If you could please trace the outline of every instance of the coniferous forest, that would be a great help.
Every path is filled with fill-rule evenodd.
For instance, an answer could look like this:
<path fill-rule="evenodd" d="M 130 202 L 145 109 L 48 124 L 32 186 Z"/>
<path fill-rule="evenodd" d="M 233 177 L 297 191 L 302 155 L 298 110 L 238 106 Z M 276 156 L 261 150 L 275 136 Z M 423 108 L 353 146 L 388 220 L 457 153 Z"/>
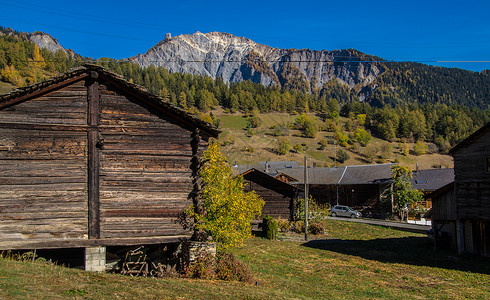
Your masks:
<path fill-rule="evenodd" d="M 386 62 L 384 71 L 371 86 L 371 92 L 361 100 L 360 96 L 361 86 L 352 88 L 333 79 L 320 88 L 306 88 L 311 85 L 300 76 L 295 76 L 293 80 L 282 85 L 268 87 L 249 81 L 226 83 L 220 78 L 213 79 L 209 77 L 188 74 L 170 73 L 164 68 L 151 66 L 145 69 L 127 61 L 104 58 L 96 60 L 60 51 L 54 53 L 38 47 L 28 39 L 28 34 L 0 28 L 0 80 L 20 87 L 40 81 L 84 63 L 95 63 L 123 76 L 132 82 L 145 86 L 149 91 L 158 95 L 177 106 L 195 113 L 208 111 L 219 106 L 230 112 L 284 112 L 293 113 L 313 112 L 318 115 L 326 127 L 339 116 L 349 117 L 353 120 L 363 120 L 359 124 L 369 131 L 375 136 L 388 141 L 403 140 L 432 142 L 441 148 L 446 149 L 460 141 L 490 120 L 490 77 L 487 70 L 479 73 L 465 70 L 434 67 L 416 63 L 402 63 Z"/>

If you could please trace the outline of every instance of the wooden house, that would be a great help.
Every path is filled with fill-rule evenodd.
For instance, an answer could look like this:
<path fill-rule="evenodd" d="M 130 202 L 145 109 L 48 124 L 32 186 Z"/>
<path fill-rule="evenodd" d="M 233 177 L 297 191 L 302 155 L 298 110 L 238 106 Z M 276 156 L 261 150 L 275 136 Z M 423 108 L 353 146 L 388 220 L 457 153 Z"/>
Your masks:
<path fill-rule="evenodd" d="M 245 182 L 244 190 L 247 192 L 253 190 L 264 199 L 265 203 L 262 209 L 262 216 L 268 215 L 274 218 L 280 218 L 288 220 L 293 220 L 295 211 L 294 212 L 295 203 L 298 193 L 298 189 L 294 186 L 275 178 L 264 172 L 255 169 L 251 169 L 242 174 Z"/>
<path fill-rule="evenodd" d="M 417 168 L 412 174 L 410 181 L 412 188 L 422 191 L 425 196 L 453 182 L 454 180 L 454 168 L 430 169 L 424 169 L 420 170 Z M 432 207 L 431 198 L 425 197 L 425 201 L 416 204 L 420 207 L 424 209 L 429 209 Z"/>
<path fill-rule="evenodd" d="M 112 245 L 131 245 L 173 242 L 190 237 L 191 233 L 175 222 L 178 214 L 192 203 L 196 192 L 199 157 L 207 145 L 209 137 L 216 137 L 220 132 L 213 127 L 117 75 L 95 65 L 85 65 L 44 82 L 19 89 L 0 97 L 0 249 L 25 249 L 87 247 L 102 247 Z"/>
<path fill-rule="evenodd" d="M 321 205 L 345 205 L 350 206 L 362 211 L 363 215 L 368 217 L 381 218 L 385 217 L 385 212 L 391 212 L 391 202 L 388 195 L 392 182 L 391 171 L 391 167 L 395 164 L 380 164 L 376 165 L 360 165 L 329 168 L 324 168 L 316 167 L 308 168 L 308 182 L 309 194 Z M 297 178 L 298 182 L 291 182 L 291 185 L 304 186 L 304 169 L 302 168 L 285 168 L 276 170 L 279 174 L 283 173 L 293 178 Z"/>
<path fill-rule="evenodd" d="M 307 168 L 309 193 L 316 201 L 320 205 L 328 205 L 333 206 L 338 204 L 352 206 L 362 211 L 365 216 L 377 218 L 385 218 L 387 213 L 391 212 L 391 199 L 388 194 L 392 183 L 391 168 L 394 164 L 379 164 L 377 165 L 365 165 L 334 167 L 311 167 Z M 233 168 L 238 172 L 245 170 L 254 169 L 296 187 L 303 191 L 304 183 L 304 168 L 296 162 L 286 161 L 282 162 L 261 162 L 257 165 L 237 165 Z M 304 192 L 300 192 L 299 197 L 303 197 Z"/>
<path fill-rule="evenodd" d="M 456 214 L 456 236 L 458 252 L 466 252 L 486 256 L 490 256 L 490 122 L 489 122 L 449 151 L 454 159 L 455 178 L 454 185 L 454 194 Z"/>

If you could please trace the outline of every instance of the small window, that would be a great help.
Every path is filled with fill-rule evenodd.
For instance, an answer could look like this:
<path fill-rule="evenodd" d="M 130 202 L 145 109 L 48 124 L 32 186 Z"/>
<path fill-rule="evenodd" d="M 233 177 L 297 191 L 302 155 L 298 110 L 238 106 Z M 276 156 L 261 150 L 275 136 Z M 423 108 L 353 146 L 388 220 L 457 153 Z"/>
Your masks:
<path fill-rule="evenodd" d="M 427 184 L 427 180 L 415 180 L 416 184 Z"/>

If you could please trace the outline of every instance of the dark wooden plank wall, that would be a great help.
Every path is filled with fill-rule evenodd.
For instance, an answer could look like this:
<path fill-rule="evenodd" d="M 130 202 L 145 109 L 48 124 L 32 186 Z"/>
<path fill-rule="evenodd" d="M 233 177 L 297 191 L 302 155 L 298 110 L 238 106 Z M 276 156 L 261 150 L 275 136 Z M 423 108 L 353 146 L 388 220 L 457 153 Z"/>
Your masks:
<path fill-rule="evenodd" d="M 192 156 L 191 142 L 191 132 L 173 123 L 170 117 L 162 116 L 148 108 L 137 104 L 135 100 L 125 96 L 113 86 L 100 85 L 100 125 L 100 136 L 103 146 L 100 152 L 100 184 L 101 238 L 116 238 L 162 236 L 190 235 L 190 231 L 185 231 L 176 221 L 177 214 L 192 204 L 189 194 L 192 189 L 192 174 L 189 168 Z"/>
<path fill-rule="evenodd" d="M 473 140 L 466 146 L 461 148 L 453 155 L 455 163 L 455 176 L 456 202 L 458 214 L 458 219 L 479 220 L 490 221 L 490 174 L 487 170 L 486 161 L 487 157 L 490 157 L 490 131 L 487 131 L 481 136 Z"/>
<path fill-rule="evenodd" d="M 446 192 L 436 197 L 432 198 L 432 214 L 431 219 L 436 222 L 441 221 L 451 221 L 456 222 L 456 203 L 455 198 L 454 189 L 451 189 Z"/>
<path fill-rule="evenodd" d="M 245 180 L 245 186 L 244 191 L 248 192 L 253 190 L 262 197 L 265 203 L 262 209 L 262 217 L 268 215 L 274 218 L 280 218 L 289 220 L 293 218 L 292 214 L 294 210 L 293 203 L 293 199 L 294 195 L 288 196 L 275 191 L 269 187 L 265 187 L 259 184 L 249 180 Z"/>
<path fill-rule="evenodd" d="M 20 247 L 25 243 L 34 240 L 42 240 L 87 239 L 87 202 L 86 191 L 87 187 L 86 132 L 82 127 L 86 124 L 86 88 L 83 82 L 79 82 L 35 99 L 18 104 L 0 111 L 0 249 Z"/>

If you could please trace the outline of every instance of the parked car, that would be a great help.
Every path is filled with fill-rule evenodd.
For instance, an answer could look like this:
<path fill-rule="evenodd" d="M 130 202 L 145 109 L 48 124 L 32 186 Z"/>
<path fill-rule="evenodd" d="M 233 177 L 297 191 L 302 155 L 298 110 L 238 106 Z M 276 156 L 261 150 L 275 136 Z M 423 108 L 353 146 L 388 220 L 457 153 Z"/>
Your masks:
<path fill-rule="evenodd" d="M 359 212 L 347 206 L 336 205 L 331 209 L 331 213 L 332 217 L 337 217 L 335 216 L 343 217 L 358 218 L 362 217 L 362 214 Z"/>

